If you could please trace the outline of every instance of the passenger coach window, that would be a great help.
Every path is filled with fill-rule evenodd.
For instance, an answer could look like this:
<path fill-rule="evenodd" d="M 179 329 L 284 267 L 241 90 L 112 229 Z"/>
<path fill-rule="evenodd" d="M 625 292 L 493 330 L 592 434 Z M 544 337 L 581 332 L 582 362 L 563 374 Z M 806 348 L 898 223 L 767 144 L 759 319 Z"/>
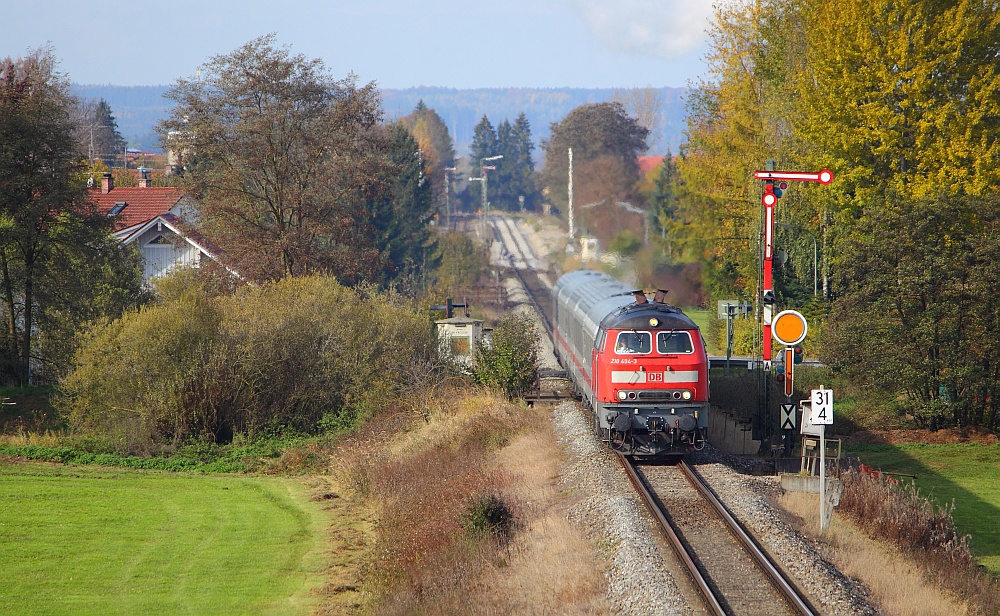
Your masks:
<path fill-rule="evenodd" d="M 651 352 L 651 336 L 649 332 L 619 332 L 615 347 L 616 354 L 645 354 Z"/>
<path fill-rule="evenodd" d="M 693 352 L 693 347 L 692 340 L 689 333 L 685 331 L 659 332 L 657 336 L 657 349 L 659 354 L 688 354 Z"/>

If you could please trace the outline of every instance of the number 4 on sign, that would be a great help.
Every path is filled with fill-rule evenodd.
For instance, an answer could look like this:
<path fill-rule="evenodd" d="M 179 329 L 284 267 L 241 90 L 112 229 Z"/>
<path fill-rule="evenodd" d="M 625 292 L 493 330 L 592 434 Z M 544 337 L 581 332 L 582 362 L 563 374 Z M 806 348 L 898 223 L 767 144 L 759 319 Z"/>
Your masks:
<path fill-rule="evenodd" d="M 811 391 L 811 407 L 810 422 L 815 425 L 833 425 L 834 400 L 833 395 L 833 390 L 829 389 L 819 389 Z"/>

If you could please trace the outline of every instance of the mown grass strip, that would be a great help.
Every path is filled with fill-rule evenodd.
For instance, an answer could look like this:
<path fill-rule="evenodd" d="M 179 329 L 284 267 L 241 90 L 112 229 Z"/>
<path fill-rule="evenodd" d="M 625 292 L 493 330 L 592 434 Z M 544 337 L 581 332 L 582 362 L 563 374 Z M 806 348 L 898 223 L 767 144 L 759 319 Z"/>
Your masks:
<path fill-rule="evenodd" d="M 79 467 L 0 463 L 0 568 L 5 574 L 0 590 L 0 614 L 295 614 L 309 611 L 308 591 L 316 584 L 322 541 L 322 513 L 302 495 L 302 487 L 292 480 L 262 477 L 178 474 L 130 470 L 101 470 Z"/>

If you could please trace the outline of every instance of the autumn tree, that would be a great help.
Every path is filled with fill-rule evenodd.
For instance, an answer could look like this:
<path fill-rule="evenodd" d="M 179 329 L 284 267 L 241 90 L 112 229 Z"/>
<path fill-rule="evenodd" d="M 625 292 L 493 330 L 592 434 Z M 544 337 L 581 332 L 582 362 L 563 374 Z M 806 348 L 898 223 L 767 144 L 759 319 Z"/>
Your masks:
<path fill-rule="evenodd" d="M 801 124 L 796 127 L 802 138 L 812 144 L 817 162 L 837 173 L 841 208 L 863 208 L 867 199 L 884 196 L 887 191 L 918 196 L 933 194 L 945 186 L 978 196 L 1000 186 L 1000 166 L 994 163 L 1000 156 L 1000 52 L 1000 11 L 996 4 L 964 0 L 943 3 L 926 0 L 902 3 L 885 0 L 838 2 L 823 0 L 803 0 L 800 12 L 805 36 L 805 68 L 796 83 L 801 102 Z"/>
<path fill-rule="evenodd" d="M 598 103 L 578 106 L 559 122 L 553 123 L 551 135 L 541 142 L 545 155 L 545 165 L 538 180 L 548 191 L 548 198 L 564 210 L 567 203 L 568 149 L 573 148 L 574 175 L 583 180 L 589 174 L 581 171 L 579 166 L 594 167 L 591 171 L 605 178 L 600 184 L 573 196 L 580 204 L 603 199 L 615 199 L 620 200 L 633 198 L 635 185 L 639 178 L 639 166 L 635 159 L 646 150 L 646 137 L 650 133 L 624 111 L 619 103 Z"/>
<path fill-rule="evenodd" d="M 256 281 L 320 271 L 329 272 L 347 284 L 378 277 L 383 257 L 373 243 L 368 204 L 384 197 L 392 190 L 387 180 L 386 132 L 376 129 L 382 113 L 375 83 L 359 86 L 354 75 L 335 81 L 320 60 L 292 54 L 287 48 L 276 47 L 273 34 L 255 39 L 229 54 L 214 57 L 202 67 L 198 79 L 180 79 L 165 95 L 177 105 L 158 127 L 163 144 L 184 156 L 185 186 L 199 202 L 200 224 L 208 235 L 236 261 L 238 269 Z"/>
<path fill-rule="evenodd" d="M 1 380 L 20 385 L 58 375 L 66 366 L 74 331 L 87 319 L 120 314 L 141 298 L 141 270 L 137 256 L 121 247 L 111 236 L 111 221 L 88 202 L 80 148 L 75 141 L 71 112 L 77 102 L 70 97 L 68 80 L 55 70 L 56 61 L 50 51 L 40 50 L 16 60 L 8 58 L 0 62 L 0 183 L 5 187 L 0 193 L 0 277 L 3 319 Z M 36 352 L 40 341 L 44 353 Z"/>
<path fill-rule="evenodd" d="M 629 89 L 616 89 L 612 95 L 612 101 L 620 104 L 630 116 L 636 118 L 637 123 L 649 131 L 648 142 L 650 150 L 657 152 L 663 136 L 663 97 L 657 90 L 651 87 L 638 88 L 634 87 Z"/>
<path fill-rule="evenodd" d="M 436 201 L 443 207 L 444 199 L 444 184 L 446 177 L 445 168 L 455 167 L 455 154 L 453 141 L 445 123 L 435 110 L 427 107 L 421 99 L 412 113 L 400 119 L 400 123 L 408 129 L 417 143 L 422 154 L 424 167 Z"/>

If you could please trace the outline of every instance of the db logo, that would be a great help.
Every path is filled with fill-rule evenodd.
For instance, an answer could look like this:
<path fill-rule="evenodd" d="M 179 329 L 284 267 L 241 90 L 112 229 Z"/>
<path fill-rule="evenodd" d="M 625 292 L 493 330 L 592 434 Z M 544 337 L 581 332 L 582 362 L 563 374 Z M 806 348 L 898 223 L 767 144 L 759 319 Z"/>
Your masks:
<path fill-rule="evenodd" d="M 647 374 L 647 380 L 650 382 L 658 382 L 662 383 L 664 378 L 663 372 L 651 372 Z"/>

